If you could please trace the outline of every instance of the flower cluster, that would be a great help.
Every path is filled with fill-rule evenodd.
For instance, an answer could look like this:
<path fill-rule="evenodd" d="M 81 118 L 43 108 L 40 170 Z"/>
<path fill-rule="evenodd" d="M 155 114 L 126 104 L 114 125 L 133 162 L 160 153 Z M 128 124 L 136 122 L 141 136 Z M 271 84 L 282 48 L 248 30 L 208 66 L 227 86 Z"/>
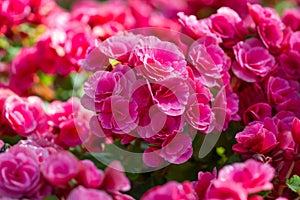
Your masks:
<path fill-rule="evenodd" d="M 124 199 L 133 199 L 129 196 L 119 192 L 124 191 L 130 190 L 130 182 L 124 174 L 122 165 L 117 161 L 113 162 L 103 171 L 99 169 L 89 160 L 78 160 L 74 155 L 67 151 L 59 151 L 51 146 L 43 147 L 31 140 L 27 140 L 16 145 L 0 155 L 0 169 L 1 173 L 0 180 L 0 196 L 15 198 L 20 198 L 41 199 L 55 192 L 57 196 L 66 197 L 71 200 L 91 195 L 92 199 L 99 197 L 103 197 L 103 199 L 111 199 L 115 198 Z"/>
<path fill-rule="evenodd" d="M 217 176 L 215 170 L 213 173 L 200 171 L 198 174 L 198 181 L 180 183 L 173 181 L 162 186 L 158 186 L 150 190 L 143 195 L 142 200 L 167 199 L 180 199 L 185 200 L 208 199 L 234 199 L 238 200 L 257 199 L 263 199 L 260 195 L 251 196 L 254 194 L 258 194 L 259 192 L 269 190 L 273 188 L 271 181 L 273 179 L 275 170 L 268 164 L 266 164 L 250 159 L 243 163 L 237 163 L 225 166 L 219 171 Z"/>
<path fill-rule="evenodd" d="M 187 124 L 192 128 L 206 134 L 224 124 L 218 124 L 213 109 L 222 108 L 214 98 L 208 87 L 216 86 L 220 89 L 223 83 L 222 78 L 228 75 L 230 60 L 218 45 L 214 38 L 208 37 L 193 43 L 187 54 L 187 60 L 182 50 L 173 43 L 161 40 L 157 37 L 132 34 L 128 33 L 111 37 L 95 47 L 91 49 L 83 63 L 83 68 L 94 73 L 84 85 L 85 94 L 82 99 L 83 105 L 97 114 L 92 118 L 94 125 L 92 131 L 100 137 L 106 137 L 121 138 L 123 145 L 140 138 L 149 145 L 143 156 L 144 162 L 153 167 L 159 166 L 163 159 L 172 163 L 183 163 L 192 156 L 191 133 L 184 133 L 184 128 Z"/>

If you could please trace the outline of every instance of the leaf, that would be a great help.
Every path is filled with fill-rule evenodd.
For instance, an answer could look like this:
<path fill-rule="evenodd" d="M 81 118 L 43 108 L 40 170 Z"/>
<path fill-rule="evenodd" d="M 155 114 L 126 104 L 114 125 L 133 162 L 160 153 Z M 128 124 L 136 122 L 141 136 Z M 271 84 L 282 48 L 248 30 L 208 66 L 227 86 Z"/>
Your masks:
<path fill-rule="evenodd" d="M 45 196 L 44 200 L 59 200 L 58 197 L 54 196 L 56 195 L 51 195 L 46 197 Z"/>
<path fill-rule="evenodd" d="M 293 191 L 299 194 L 297 195 L 300 195 L 300 177 L 296 175 L 293 175 L 291 178 L 286 181 L 287 186 Z"/>

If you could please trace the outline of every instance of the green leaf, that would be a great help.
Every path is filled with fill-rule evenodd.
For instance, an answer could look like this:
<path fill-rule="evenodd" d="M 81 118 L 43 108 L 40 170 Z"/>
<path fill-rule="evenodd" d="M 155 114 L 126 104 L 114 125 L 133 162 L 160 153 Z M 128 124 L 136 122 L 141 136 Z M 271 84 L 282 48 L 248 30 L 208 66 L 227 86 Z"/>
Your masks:
<path fill-rule="evenodd" d="M 44 200 L 59 200 L 59 198 L 54 195 L 52 195 L 45 197 Z"/>
<path fill-rule="evenodd" d="M 300 177 L 296 175 L 293 175 L 291 178 L 286 181 L 287 186 L 293 191 L 299 194 L 297 195 L 300 195 Z"/>

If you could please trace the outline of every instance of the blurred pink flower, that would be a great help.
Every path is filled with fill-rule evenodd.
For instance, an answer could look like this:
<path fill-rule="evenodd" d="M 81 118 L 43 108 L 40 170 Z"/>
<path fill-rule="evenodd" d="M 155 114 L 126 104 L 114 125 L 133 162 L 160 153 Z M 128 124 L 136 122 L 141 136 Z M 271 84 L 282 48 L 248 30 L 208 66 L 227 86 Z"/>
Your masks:
<path fill-rule="evenodd" d="M 213 183 L 213 187 L 209 190 L 207 191 L 206 198 L 204 199 L 208 200 L 212 199 L 219 200 L 229 200 L 227 199 L 236 200 L 247 200 L 247 192 L 240 184 L 233 182 L 227 181 L 229 182 L 219 182 L 219 181 Z"/>
<path fill-rule="evenodd" d="M 105 189 L 106 191 L 114 193 L 114 192 L 123 191 L 127 191 L 131 188 L 129 179 L 126 176 L 124 172 L 124 168 L 123 167 L 119 161 L 112 161 L 107 167 L 104 172 L 105 174 L 103 182 L 101 186 L 101 188 Z"/>
<path fill-rule="evenodd" d="M 297 81 L 287 80 L 284 79 L 279 77 L 275 77 L 271 76 L 268 81 L 267 90 L 268 100 L 271 105 L 277 105 L 291 99 L 300 99 L 300 95 L 298 91 L 299 91 L 300 87 L 298 82 Z"/>
<path fill-rule="evenodd" d="M 181 134 L 179 133 L 172 137 L 169 138 L 163 142 L 162 147 L 160 154 L 160 156 L 170 163 L 178 164 L 186 162 L 189 158 L 191 158 L 193 151 L 192 145 L 192 141 L 189 135 L 187 134 Z"/>
<path fill-rule="evenodd" d="M 198 180 L 194 182 L 193 183 L 194 188 L 197 195 L 200 200 L 205 198 L 207 191 L 209 191 L 212 186 L 213 180 L 217 179 L 216 178 L 217 172 L 215 167 L 213 173 L 208 172 L 204 172 L 200 171 L 198 174 Z"/>
<path fill-rule="evenodd" d="M 294 142 L 299 145 L 300 143 L 300 120 L 298 118 L 294 118 L 292 124 L 292 134 Z"/>
<path fill-rule="evenodd" d="M 78 175 L 79 169 L 80 171 L 80 166 L 79 162 L 76 157 L 69 152 L 65 151 L 62 151 L 51 155 L 42 163 L 41 168 L 43 175 L 49 183 L 50 183 L 54 186 L 59 188 L 63 188 L 67 187 L 69 182 Z"/>
<path fill-rule="evenodd" d="M 34 96 L 26 98 L 22 98 L 15 95 L 12 95 L 6 99 L 3 109 L 3 115 L 8 125 L 15 131 L 22 136 L 26 137 L 35 132 L 41 132 L 45 131 L 46 126 L 46 117 L 45 112 L 42 106 L 44 104 L 40 98 Z"/>
<path fill-rule="evenodd" d="M 242 39 L 246 32 L 246 29 L 243 27 L 242 20 L 239 15 L 235 11 L 228 7 L 222 7 L 218 9 L 216 14 L 212 14 L 208 19 L 208 24 L 211 31 L 221 38 L 222 38 L 224 46 L 229 48 L 236 44 L 236 43 Z"/>
<path fill-rule="evenodd" d="M 27 94 L 32 85 L 33 85 L 34 79 L 35 74 L 39 68 L 39 63 L 37 60 L 37 56 L 38 52 L 36 47 L 32 47 L 23 47 L 17 55 L 13 58 L 12 62 L 11 71 L 11 75 L 9 81 L 9 86 L 16 92 L 20 94 Z"/>
<path fill-rule="evenodd" d="M 263 163 L 250 159 L 245 162 L 241 163 L 235 163 L 231 165 L 228 165 L 224 167 L 219 171 L 218 176 L 217 182 L 220 182 L 220 184 L 226 185 L 231 182 L 234 182 L 238 184 L 241 184 L 244 189 L 250 194 L 251 194 L 267 190 L 271 190 L 273 188 L 273 184 L 271 182 L 274 177 L 275 169 L 268 164 Z"/>
<path fill-rule="evenodd" d="M 84 186 L 88 188 L 99 188 L 101 185 L 104 179 L 104 173 L 103 171 L 98 169 L 92 161 L 88 160 L 83 160 L 81 161 L 80 162 L 80 170 L 78 175 L 76 178 L 77 182 L 78 181 Z"/>
<path fill-rule="evenodd" d="M 27 196 L 31 191 L 38 187 L 39 182 L 41 177 L 40 170 L 36 155 L 29 149 L 22 147 L 17 146 L 12 148 L 7 152 L 0 154 L 0 195 L 7 196 L 5 197 L 19 198 Z"/>
<path fill-rule="evenodd" d="M 283 14 L 282 21 L 286 26 L 291 28 L 294 31 L 300 31 L 300 15 L 299 8 L 297 9 L 289 9 L 285 10 Z"/>
<path fill-rule="evenodd" d="M 180 183 L 173 181 L 171 181 L 161 186 L 157 186 L 147 191 L 141 198 L 141 200 L 158 200 L 156 199 L 173 200 L 180 199 L 183 200 L 196 200 L 197 198 L 194 191 L 191 183 L 186 181 L 187 182 Z"/>
<path fill-rule="evenodd" d="M 82 186 L 77 186 L 79 187 L 74 188 L 70 193 L 66 199 L 67 200 L 79 200 L 83 199 L 94 200 L 113 200 L 113 198 L 108 194 L 104 191 L 95 189 L 88 189 Z"/>

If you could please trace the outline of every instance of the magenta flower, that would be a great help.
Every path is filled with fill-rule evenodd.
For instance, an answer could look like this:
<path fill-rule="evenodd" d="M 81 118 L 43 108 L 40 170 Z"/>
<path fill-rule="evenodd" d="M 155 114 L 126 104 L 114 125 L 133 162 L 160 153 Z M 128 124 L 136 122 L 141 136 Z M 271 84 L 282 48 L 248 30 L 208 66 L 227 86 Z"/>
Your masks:
<path fill-rule="evenodd" d="M 107 191 L 114 193 L 114 192 L 123 191 L 127 191 L 131 188 L 129 179 L 126 176 L 124 172 L 124 168 L 123 167 L 119 161 L 113 161 L 113 162 L 109 164 L 109 165 L 105 170 L 104 172 L 105 174 L 103 182 L 101 186 L 101 188 L 105 189 Z"/>
<path fill-rule="evenodd" d="M 236 60 L 233 64 L 232 69 L 235 75 L 239 78 L 247 82 L 254 82 L 265 76 L 271 72 L 275 67 L 275 59 L 268 51 L 258 39 L 254 38 L 250 38 L 243 42 L 243 40 L 233 47 Z"/>
<path fill-rule="evenodd" d="M 300 29 L 300 16 L 299 9 L 288 9 L 286 10 L 285 10 L 283 14 L 282 21 L 286 26 L 291 28 L 294 31 L 299 31 Z"/>
<path fill-rule="evenodd" d="M 12 95 L 6 99 L 3 109 L 3 115 L 8 125 L 15 131 L 19 134 L 25 137 L 28 136 L 34 132 L 43 132 L 45 128 L 46 123 L 45 122 L 46 118 L 43 107 L 42 108 L 43 103 L 41 99 L 37 97 L 30 97 L 23 99 L 15 95 Z"/>
<path fill-rule="evenodd" d="M 184 182 L 181 184 L 174 181 L 171 181 L 161 186 L 157 186 L 147 191 L 141 198 L 141 200 L 155 200 L 159 199 L 170 200 L 174 200 L 178 199 L 185 200 L 196 200 L 197 198 L 194 193 L 194 191 L 190 182 Z"/>
<path fill-rule="evenodd" d="M 247 200 L 247 192 L 241 185 L 234 182 L 227 181 L 229 182 L 215 182 L 213 183 L 213 187 L 209 190 L 207 191 L 206 198 L 204 199 L 210 200 L 208 199 L 225 200 L 229 200 L 227 199 L 236 200 Z"/>
<path fill-rule="evenodd" d="M 77 187 L 71 191 L 67 198 L 67 200 L 79 200 L 83 199 L 96 200 L 113 200 L 113 198 L 108 194 L 104 191 L 95 189 L 88 189 L 82 186 L 79 186 Z"/>
<path fill-rule="evenodd" d="M 58 136 L 58 141 L 65 145 L 69 147 L 73 147 L 81 144 L 87 139 L 89 135 L 89 131 L 87 122 L 85 120 L 81 119 L 71 119 L 63 122 L 59 124 L 60 132 Z"/>
<path fill-rule="evenodd" d="M 36 58 L 38 53 L 37 48 L 35 47 L 25 47 L 20 50 L 20 51 L 14 58 L 12 61 L 11 74 L 10 80 L 9 81 L 9 85 L 12 89 L 18 93 L 23 94 L 27 94 L 29 89 L 30 89 L 34 81 L 34 75 L 37 71 L 39 67 L 39 64 Z"/>
<path fill-rule="evenodd" d="M 131 58 L 129 61 L 130 65 L 134 66 L 138 73 L 142 75 L 147 79 L 154 82 L 170 77 L 174 77 L 176 75 L 182 77 L 187 77 L 186 62 L 183 54 L 178 47 L 174 44 L 169 42 L 163 41 L 153 36 L 149 36 L 143 38 L 139 40 L 138 44 L 134 47 Z"/>
<path fill-rule="evenodd" d="M 208 172 L 204 172 L 200 171 L 198 174 L 198 180 L 194 182 L 193 183 L 193 184 L 195 191 L 196 192 L 199 199 L 204 199 L 206 195 L 207 191 L 209 191 L 212 185 L 214 179 L 215 181 L 216 177 L 216 168 L 215 168 L 213 173 Z"/>
<path fill-rule="evenodd" d="M 237 133 L 236 138 L 237 142 L 238 143 L 232 146 L 233 150 L 239 153 L 259 153 L 264 154 L 269 152 L 273 149 L 274 149 L 277 144 L 276 135 L 272 132 L 264 128 L 264 124 L 261 122 L 256 121 L 249 124 L 246 127 L 242 132 Z"/>
<path fill-rule="evenodd" d="M 217 10 L 217 13 L 212 15 L 208 18 L 209 20 L 208 22 L 210 30 L 222 39 L 225 47 L 231 47 L 239 41 L 243 36 L 243 35 L 246 31 L 246 30 L 242 25 L 242 20 L 239 15 L 235 11 L 228 7 L 222 7 Z"/>
<path fill-rule="evenodd" d="M 280 50 L 287 35 L 287 31 L 284 31 L 285 27 L 281 20 L 280 16 L 278 14 L 274 9 L 266 7 L 262 7 L 261 5 L 256 4 L 250 5 L 252 4 L 248 4 L 248 7 L 249 13 L 253 20 L 256 24 L 257 28 L 257 31 L 261 39 L 264 44 L 270 51 L 274 51 L 275 52 L 279 50 Z"/>
<path fill-rule="evenodd" d="M 249 194 L 254 193 L 260 192 L 266 190 L 270 190 L 273 188 L 273 184 L 271 182 L 274 176 L 275 170 L 268 164 L 263 163 L 250 159 L 243 163 L 235 163 L 231 165 L 228 165 L 224 167 L 219 171 L 218 176 L 217 182 L 222 182 L 225 186 L 229 182 L 234 182 L 242 185 Z"/>
<path fill-rule="evenodd" d="M 187 16 L 182 12 L 180 12 L 177 14 L 179 18 L 179 22 L 181 23 L 183 31 L 183 33 L 187 34 L 189 36 L 194 39 L 198 39 L 201 37 L 206 36 L 214 38 L 218 41 L 218 43 L 222 42 L 221 38 L 219 37 L 214 33 L 212 33 L 208 25 L 208 19 L 205 19 L 197 20 L 196 16 L 193 15 Z"/>
<path fill-rule="evenodd" d="M 293 99 L 300 99 L 299 89 L 300 87 L 298 82 L 290 80 L 286 80 L 282 78 L 278 77 L 270 77 L 268 81 L 267 90 L 268 100 L 271 105 L 273 104 L 277 105 L 282 103 L 288 100 Z"/>
<path fill-rule="evenodd" d="M 300 32 L 298 31 L 299 32 L 294 32 L 291 36 L 289 42 L 290 50 L 281 55 L 279 60 L 282 67 L 287 76 L 293 79 L 299 79 L 300 77 L 299 69 L 300 57 Z"/>
<path fill-rule="evenodd" d="M 69 182 L 78 175 L 79 170 L 80 170 L 79 166 L 80 166 L 79 162 L 76 157 L 69 152 L 65 151 L 63 151 L 51 155 L 50 157 L 43 162 L 41 166 L 41 170 L 44 176 L 49 183 L 56 187 L 63 188 L 67 187 Z"/>
<path fill-rule="evenodd" d="M 263 122 L 266 117 L 272 117 L 272 109 L 270 105 L 266 103 L 257 103 L 253 105 L 252 105 L 244 112 L 243 117 L 244 124 L 246 124 L 246 125 L 253 121 L 259 121 Z"/>
<path fill-rule="evenodd" d="M 92 161 L 88 160 L 84 160 L 80 161 L 80 170 L 78 175 L 76 179 L 78 181 L 84 186 L 88 188 L 99 188 L 102 183 L 104 179 L 104 173 L 103 171 L 98 169 Z"/>
<path fill-rule="evenodd" d="M 8 197 L 17 198 L 25 197 L 38 186 L 41 176 L 40 170 L 36 155 L 29 149 L 22 147 L 15 146 L 7 152 L 0 154 L 0 196 L 4 196 Z"/>
<path fill-rule="evenodd" d="M 300 143 L 300 120 L 298 118 L 294 118 L 292 125 L 292 134 L 294 142 L 299 145 Z"/>

